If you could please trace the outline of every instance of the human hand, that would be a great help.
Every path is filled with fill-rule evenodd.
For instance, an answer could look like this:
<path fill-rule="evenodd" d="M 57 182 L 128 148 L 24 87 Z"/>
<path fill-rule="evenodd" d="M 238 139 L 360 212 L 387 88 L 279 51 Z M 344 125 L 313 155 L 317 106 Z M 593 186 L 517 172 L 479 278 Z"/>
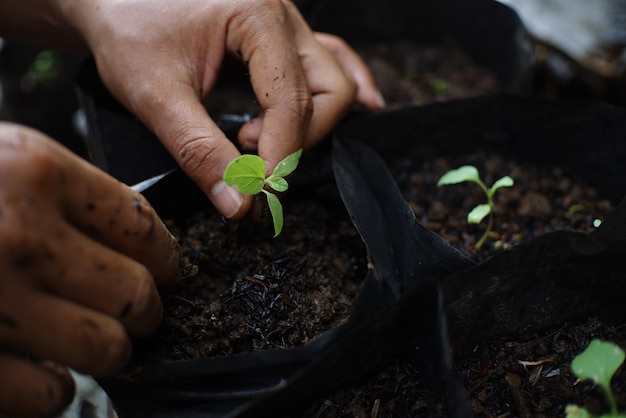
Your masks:
<path fill-rule="evenodd" d="M 73 384 L 65 366 L 95 376 L 115 373 L 125 365 L 131 352 L 129 336 L 144 336 L 159 325 L 162 309 L 154 283 L 168 284 L 178 279 L 180 250 L 175 239 L 167 230 L 147 201 L 139 194 L 90 165 L 40 133 L 17 125 L 0 123 L 0 379 L 3 388 L 0 392 L 0 415 L 19 416 L 52 416 L 72 400 Z"/>
<path fill-rule="evenodd" d="M 300 148 L 308 148 L 325 136 L 356 101 L 370 109 L 379 109 L 383 103 L 366 64 L 343 41 L 330 35 L 313 33 L 293 4 L 286 0 L 127 0 L 98 2 L 98 7 L 88 2 L 72 2 L 73 9 L 68 13 L 95 57 L 100 75 L 110 91 L 157 135 L 187 175 L 197 183 L 225 217 L 235 219 L 241 217 L 249 210 L 252 199 L 225 185 L 222 176 L 228 163 L 239 155 L 238 150 L 224 135 L 206 113 L 200 101 L 213 90 L 225 54 L 240 58 L 247 66 L 254 91 L 264 113 L 241 128 L 238 139 L 244 148 L 256 148 L 265 162 L 269 174 L 280 160 Z"/>

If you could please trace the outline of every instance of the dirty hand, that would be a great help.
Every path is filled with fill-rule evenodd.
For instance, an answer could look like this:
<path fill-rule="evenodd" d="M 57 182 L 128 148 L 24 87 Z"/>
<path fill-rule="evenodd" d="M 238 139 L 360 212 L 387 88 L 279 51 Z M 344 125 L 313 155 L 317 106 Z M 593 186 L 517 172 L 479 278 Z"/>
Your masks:
<path fill-rule="evenodd" d="M 128 360 L 131 351 L 129 337 L 145 335 L 156 328 L 163 313 L 154 282 L 167 283 L 177 280 L 180 250 L 176 242 L 144 198 L 36 131 L 13 124 L 0 123 L 0 383 L 0 415 L 19 416 L 52 416 L 72 400 L 74 386 L 64 365 L 95 376 L 118 372 Z"/>
<path fill-rule="evenodd" d="M 312 32 L 294 5 L 288 0 L 141 0 L 118 1 L 106 0 L 98 2 L 70 2 L 73 8 L 67 13 L 95 57 L 100 75 L 111 92 L 158 136 L 183 169 L 202 189 L 221 213 L 228 218 L 239 218 L 249 210 L 252 199 L 241 195 L 221 181 L 226 165 L 240 154 L 205 112 L 200 100 L 212 92 L 225 54 L 239 58 L 248 68 L 252 85 L 263 114 L 242 128 L 238 139 L 244 148 L 257 149 L 270 173 L 280 160 L 300 148 L 309 147 L 324 137 L 356 101 L 370 109 L 382 108 L 382 99 L 365 64 L 345 42 L 334 36 Z"/>

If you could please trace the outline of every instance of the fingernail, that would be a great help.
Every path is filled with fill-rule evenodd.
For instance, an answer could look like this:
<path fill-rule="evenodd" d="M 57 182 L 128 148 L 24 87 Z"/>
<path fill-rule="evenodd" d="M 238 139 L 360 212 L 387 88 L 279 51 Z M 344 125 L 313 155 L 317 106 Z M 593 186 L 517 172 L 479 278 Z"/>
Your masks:
<path fill-rule="evenodd" d="M 377 95 L 376 100 L 378 105 L 381 109 L 386 107 L 386 103 L 384 98 L 381 92 L 379 91 L 377 91 Z"/>
<path fill-rule="evenodd" d="M 237 190 L 229 186 L 222 180 L 213 187 L 211 191 L 211 199 L 216 208 L 227 218 L 233 217 L 240 209 L 243 203 L 243 198 Z"/>

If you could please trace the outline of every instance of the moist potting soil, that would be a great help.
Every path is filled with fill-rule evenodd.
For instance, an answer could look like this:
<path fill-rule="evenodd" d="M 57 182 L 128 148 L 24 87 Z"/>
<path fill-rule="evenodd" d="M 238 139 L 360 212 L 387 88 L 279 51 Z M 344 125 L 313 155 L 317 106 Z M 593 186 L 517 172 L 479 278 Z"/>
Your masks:
<path fill-rule="evenodd" d="M 318 333 L 344 322 L 368 266 L 365 250 L 332 183 L 320 182 L 301 191 L 293 191 L 285 198 L 286 230 L 281 238 L 271 239 L 271 226 L 244 221 L 234 224 L 224 222 L 216 212 L 208 208 L 183 221 L 171 219 L 172 230 L 179 234 L 191 267 L 181 291 L 164 296 L 166 314 L 162 328 L 156 335 L 138 345 L 136 356 L 144 362 L 212 356 L 226 356 L 255 349 L 286 348 L 306 344 Z M 604 218 L 614 207 L 609 200 L 599 198 L 594 188 L 571 181 L 559 167 L 542 168 L 483 152 L 454 158 L 440 158 L 420 165 L 411 160 L 393 160 L 392 169 L 405 198 L 415 211 L 417 219 L 451 242 L 462 252 L 477 261 L 484 261 L 519 244 L 555 230 L 594 231 L 593 220 Z M 566 323 L 557 328 L 548 327 L 543 335 L 517 327 L 508 337 L 487 341 L 476 340 L 476 346 L 455 350 L 455 372 L 463 377 L 473 411 L 487 416 L 492 411 L 530 411 L 534 414 L 559 415 L 566 403 L 594 397 L 589 385 L 575 385 L 568 363 L 592 336 L 613 336 L 620 329 L 591 318 L 575 326 Z M 386 364 L 355 382 L 324 394 L 306 406 L 275 412 L 290 416 L 370 416 L 373 410 L 380 416 L 447 416 L 447 409 L 441 392 L 423 383 L 423 377 L 407 357 L 391 357 Z M 446 170 L 464 163 L 476 164 L 487 183 L 506 172 L 516 180 L 516 186 L 497 193 L 494 231 L 482 252 L 478 253 L 472 248 L 485 224 L 472 227 L 465 222 L 468 209 L 483 199 L 470 184 L 437 188 L 436 181 Z M 527 206 L 526 199 L 542 200 L 545 204 Z"/>

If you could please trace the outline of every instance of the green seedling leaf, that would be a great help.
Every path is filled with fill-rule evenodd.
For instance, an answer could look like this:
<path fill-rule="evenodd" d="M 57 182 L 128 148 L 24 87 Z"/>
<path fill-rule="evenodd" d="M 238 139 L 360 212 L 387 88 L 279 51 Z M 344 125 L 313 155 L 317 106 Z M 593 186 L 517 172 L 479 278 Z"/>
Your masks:
<path fill-rule="evenodd" d="M 487 204 L 482 204 L 473 208 L 471 212 L 468 214 L 467 219 L 468 222 L 474 224 L 479 224 L 491 211 L 491 207 Z"/>
<path fill-rule="evenodd" d="M 625 356 L 624 351 L 619 347 L 612 343 L 594 339 L 589 345 L 586 350 L 574 358 L 572 362 L 572 370 L 581 380 L 590 379 L 595 383 L 603 387 L 610 387 L 610 382 L 614 374 L 624 362 Z"/>
<path fill-rule="evenodd" d="M 245 154 L 233 160 L 226 168 L 223 178 L 227 185 L 236 187 L 239 192 L 244 194 L 253 195 L 258 193 L 263 189 L 265 182 L 265 164 L 262 158 L 255 155 Z"/>
<path fill-rule="evenodd" d="M 602 416 L 613 417 L 619 417 L 616 402 L 611 389 L 610 383 L 612 378 L 615 373 L 623 363 L 625 358 L 625 353 L 620 347 L 612 343 L 594 339 L 585 350 L 573 359 L 571 366 L 572 370 L 577 377 L 582 380 L 589 379 L 602 388 L 608 401 L 611 406 L 611 414 Z"/>
<path fill-rule="evenodd" d="M 579 212 L 584 211 L 585 208 L 584 205 L 580 204 L 574 204 L 568 208 L 567 213 L 571 215 L 572 214 Z"/>
<path fill-rule="evenodd" d="M 468 181 L 479 181 L 479 173 L 475 166 L 466 165 L 460 167 L 456 169 L 451 170 L 444 174 L 438 181 L 437 186 L 446 185 L 456 184 Z"/>
<path fill-rule="evenodd" d="M 449 84 L 447 80 L 440 78 L 435 78 L 431 83 L 431 87 L 437 92 L 442 93 L 447 91 L 449 87 Z"/>
<path fill-rule="evenodd" d="M 595 418 L 597 417 L 584 408 L 573 404 L 567 405 L 565 410 L 566 418 Z M 605 413 L 596 418 L 626 418 L 626 414 L 621 414 Z"/>
<path fill-rule="evenodd" d="M 298 165 L 300 158 L 302 154 L 302 149 L 301 149 L 289 155 L 284 159 L 278 163 L 270 177 L 284 177 L 292 173 Z"/>
<path fill-rule="evenodd" d="M 278 236 L 282 232 L 283 224 L 283 211 L 282 206 L 277 196 L 269 192 L 265 191 L 264 192 L 266 196 L 268 204 L 273 221 L 275 234 L 274 233 L 274 237 Z"/>
<path fill-rule="evenodd" d="M 515 184 L 512 178 L 508 176 L 504 176 L 498 180 L 491 186 L 490 190 L 493 192 L 502 187 L 511 187 Z"/>
<path fill-rule="evenodd" d="M 594 418 L 594 416 L 589 413 L 585 408 L 579 407 L 580 406 L 570 404 L 566 406 L 565 412 L 566 414 L 566 418 Z"/>
<path fill-rule="evenodd" d="M 266 180 L 266 181 L 269 186 L 274 190 L 278 192 L 283 192 L 287 190 L 288 188 L 288 183 L 284 178 L 280 177 L 276 177 L 276 178 L 271 177 Z"/>

